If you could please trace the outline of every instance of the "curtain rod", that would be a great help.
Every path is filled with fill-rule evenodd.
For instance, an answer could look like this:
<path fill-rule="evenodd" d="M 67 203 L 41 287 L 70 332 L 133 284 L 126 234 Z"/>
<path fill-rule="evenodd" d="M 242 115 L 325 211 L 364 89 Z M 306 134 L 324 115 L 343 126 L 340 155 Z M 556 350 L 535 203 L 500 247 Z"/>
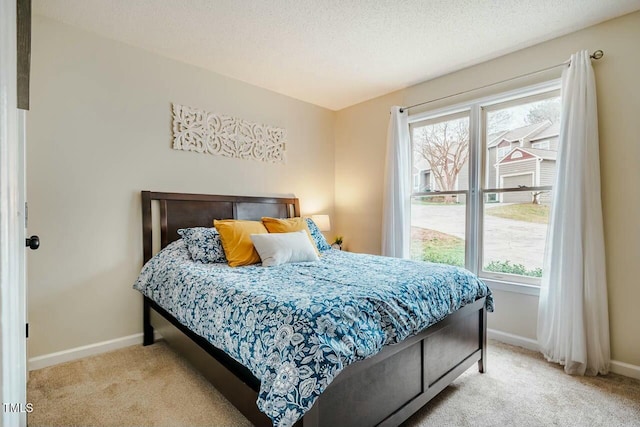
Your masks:
<path fill-rule="evenodd" d="M 489 87 L 514 80 L 540 73 L 564 66 L 570 65 L 570 60 L 569 60 L 562 63 L 520 75 L 496 82 L 491 83 L 486 85 L 463 91 L 453 94 L 434 99 L 416 104 L 400 108 L 400 114 L 406 110 L 438 101 L 450 98 L 471 92 Z M 597 50 L 589 57 L 594 60 L 599 60 L 604 56 L 604 52 L 601 50 Z"/>

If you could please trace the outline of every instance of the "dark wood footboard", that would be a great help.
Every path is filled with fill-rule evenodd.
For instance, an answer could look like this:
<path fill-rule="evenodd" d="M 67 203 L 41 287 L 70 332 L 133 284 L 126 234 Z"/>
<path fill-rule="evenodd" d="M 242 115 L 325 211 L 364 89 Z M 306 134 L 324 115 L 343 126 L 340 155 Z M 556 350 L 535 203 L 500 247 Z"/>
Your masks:
<path fill-rule="evenodd" d="M 438 323 L 396 345 L 389 346 L 373 357 L 354 363 L 343 370 L 323 393 L 311 409 L 298 424 L 307 427 L 334 426 L 397 426 L 417 411 L 477 361 L 481 373 L 486 367 L 486 324 L 485 297 L 449 315 Z M 154 327 L 167 343 L 185 358 L 255 425 L 270 425 L 270 419 L 258 410 L 256 404 L 259 388 L 259 380 L 252 375 L 250 371 L 204 339 L 191 331 L 151 300 L 145 297 L 145 308 L 149 313 L 149 323 L 145 323 L 145 345 L 149 344 L 146 339 L 148 330 L 152 341 Z"/>
<path fill-rule="evenodd" d="M 475 363 L 483 361 L 484 298 L 461 309 L 417 335 L 398 344 L 387 347 L 375 356 L 348 366 L 325 391 L 303 419 L 303 427 L 330 426 L 397 426 L 412 415 Z"/>

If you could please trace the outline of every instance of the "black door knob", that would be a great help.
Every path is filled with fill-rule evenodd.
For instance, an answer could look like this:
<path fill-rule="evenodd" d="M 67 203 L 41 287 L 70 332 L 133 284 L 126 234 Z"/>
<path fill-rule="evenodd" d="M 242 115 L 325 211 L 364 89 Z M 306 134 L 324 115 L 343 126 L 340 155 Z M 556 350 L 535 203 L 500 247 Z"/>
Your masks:
<path fill-rule="evenodd" d="M 38 235 L 34 235 L 29 238 L 26 238 L 26 246 L 33 250 L 34 250 L 38 249 L 40 245 L 40 241 Z"/>

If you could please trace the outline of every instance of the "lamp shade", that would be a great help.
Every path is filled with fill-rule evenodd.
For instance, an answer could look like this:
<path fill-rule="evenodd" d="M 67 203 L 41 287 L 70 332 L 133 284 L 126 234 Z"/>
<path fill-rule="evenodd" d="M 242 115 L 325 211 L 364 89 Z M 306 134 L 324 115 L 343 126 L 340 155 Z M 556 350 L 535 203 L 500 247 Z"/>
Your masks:
<path fill-rule="evenodd" d="M 311 218 L 316 224 L 318 226 L 319 230 L 323 232 L 331 230 L 330 219 L 329 215 L 323 214 L 321 215 L 312 215 Z"/>

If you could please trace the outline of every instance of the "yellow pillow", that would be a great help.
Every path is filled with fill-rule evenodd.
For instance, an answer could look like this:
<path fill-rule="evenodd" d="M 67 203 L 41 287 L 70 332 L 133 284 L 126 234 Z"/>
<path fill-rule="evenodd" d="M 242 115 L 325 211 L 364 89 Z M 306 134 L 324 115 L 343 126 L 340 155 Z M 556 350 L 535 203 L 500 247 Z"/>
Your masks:
<path fill-rule="evenodd" d="M 267 230 L 261 222 L 257 221 L 233 220 L 214 220 L 214 227 L 218 230 L 223 248 L 229 265 L 234 267 L 259 263 L 261 259 L 254 247 L 251 238 L 251 234 L 266 234 Z"/>
<path fill-rule="evenodd" d="M 306 231 L 307 235 L 316 251 L 319 254 L 315 243 L 312 237 L 306 221 L 304 218 L 298 217 L 285 219 L 281 219 L 268 217 L 262 217 L 262 222 L 270 234 L 271 233 L 280 233 L 295 232 L 303 230 Z"/>

